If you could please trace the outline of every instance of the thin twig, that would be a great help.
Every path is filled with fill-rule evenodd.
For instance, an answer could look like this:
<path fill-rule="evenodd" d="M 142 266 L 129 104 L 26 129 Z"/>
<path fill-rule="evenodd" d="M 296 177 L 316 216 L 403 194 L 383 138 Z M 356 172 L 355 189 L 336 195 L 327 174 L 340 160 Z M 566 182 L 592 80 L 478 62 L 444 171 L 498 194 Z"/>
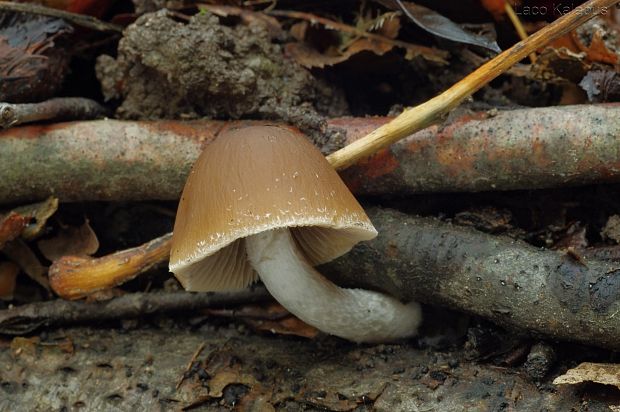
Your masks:
<path fill-rule="evenodd" d="M 194 353 L 192 357 L 188 363 L 184 372 L 181 376 L 175 388 L 178 392 L 178 390 L 186 378 L 193 364 L 196 360 L 202 351 L 203 351 L 206 344 L 203 342 Z"/>
<path fill-rule="evenodd" d="M 35 14 L 64 19 L 76 25 L 100 31 L 105 31 L 122 32 L 123 27 L 118 25 L 102 21 L 94 17 L 65 11 L 31 3 L 18 3 L 6 1 L 0 1 L 0 10 L 4 10 L 25 13 Z"/>
<path fill-rule="evenodd" d="M 0 102 L 0 127 L 4 129 L 22 124 L 46 120 L 84 120 L 100 118 L 108 114 L 108 110 L 97 102 L 91 99 L 75 97 L 66 97 L 62 98 L 54 98 L 38 103 L 16 104 Z"/>
<path fill-rule="evenodd" d="M 505 11 L 510 20 L 514 27 L 520 39 L 523 40 L 527 39 L 528 36 L 523 25 L 515 12 L 513 8 L 508 0 L 505 0 Z M 536 54 L 533 51 L 529 56 L 531 63 L 535 63 L 537 58 Z"/>
<path fill-rule="evenodd" d="M 133 318 L 156 313 L 168 313 L 178 311 L 189 313 L 205 308 L 226 306 L 265 301 L 270 296 L 264 287 L 232 293 L 191 293 L 185 292 L 137 293 L 129 294 L 106 301 L 98 302 L 67 301 L 60 299 L 44 302 L 33 303 L 0 311 L 0 334 L 17 335 L 27 334 L 43 326 L 60 326 L 116 319 Z"/>

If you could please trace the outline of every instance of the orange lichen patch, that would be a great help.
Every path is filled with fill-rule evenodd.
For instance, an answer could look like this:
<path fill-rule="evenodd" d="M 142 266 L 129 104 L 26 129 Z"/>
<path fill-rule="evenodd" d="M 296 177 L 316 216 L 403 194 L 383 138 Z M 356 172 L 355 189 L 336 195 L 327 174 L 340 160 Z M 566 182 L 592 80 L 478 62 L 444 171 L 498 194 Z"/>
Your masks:
<path fill-rule="evenodd" d="M 549 155 L 545 141 L 538 137 L 538 133 L 534 133 L 536 137 L 534 137 L 531 142 L 532 152 L 532 158 L 535 164 L 539 167 L 543 167 L 550 166 L 553 162 Z M 535 129 L 539 128 L 539 126 L 535 126 Z"/>
<path fill-rule="evenodd" d="M 449 176 L 457 177 L 464 173 L 469 174 L 473 169 L 478 153 L 481 149 L 479 144 L 470 144 L 466 146 L 456 144 L 453 138 L 453 131 L 457 129 L 443 129 L 437 136 L 436 141 L 432 146 L 435 151 L 435 158 L 437 162 Z M 449 143 L 451 140 L 454 144 Z"/>
<path fill-rule="evenodd" d="M 80 122 L 62 122 L 46 125 L 35 125 L 15 127 L 5 130 L 0 130 L 0 139 L 6 138 L 17 139 L 36 139 L 55 130 L 60 130 L 71 127 L 76 123 L 82 123 Z"/>
<path fill-rule="evenodd" d="M 398 254 L 398 249 L 397 245 L 393 242 L 388 242 L 386 251 L 386 255 L 390 258 L 397 258 L 399 253 Z"/>
<path fill-rule="evenodd" d="M 393 172 L 395 170 L 400 166 L 399 162 L 394 156 L 389 148 L 378 151 L 375 155 L 374 155 L 367 159 L 358 163 L 358 165 L 364 168 L 366 172 L 365 174 L 368 178 L 375 179 Z"/>
<path fill-rule="evenodd" d="M 175 121 L 147 121 L 135 122 L 146 129 L 151 133 L 169 133 L 174 136 L 182 136 L 197 142 L 204 142 L 209 143 L 217 136 L 225 125 L 224 121 L 211 120 L 203 121 L 205 120 L 183 122 Z"/>
<path fill-rule="evenodd" d="M 168 234 L 140 246 L 98 258 L 66 256 L 54 262 L 50 268 L 49 273 L 50 285 L 55 292 L 63 298 L 72 300 L 81 298 L 98 291 L 112 288 L 132 279 L 158 264 L 166 261 L 169 257 L 171 240 L 171 234 Z"/>
<path fill-rule="evenodd" d="M 365 117 L 361 118 L 347 117 L 337 118 L 328 120 L 328 126 L 331 128 L 340 128 L 346 130 L 346 144 L 349 144 L 363 137 L 379 127 L 387 123 L 394 118 L 390 117 Z"/>

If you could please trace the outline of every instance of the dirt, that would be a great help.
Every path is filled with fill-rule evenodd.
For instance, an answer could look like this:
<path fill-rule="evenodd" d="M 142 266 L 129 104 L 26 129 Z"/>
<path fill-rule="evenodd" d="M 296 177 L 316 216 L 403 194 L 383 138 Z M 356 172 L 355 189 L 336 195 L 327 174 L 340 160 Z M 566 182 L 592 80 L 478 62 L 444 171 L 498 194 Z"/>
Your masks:
<path fill-rule="evenodd" d="M 273 37 L 273 30 L 259 22 L 249 25 L 238 24 L 224 25 L 217 16 L 202 12 L 184 21 L 176 21 L 166 9 L 157 12 L 145 14 L 125 30 L 118 47 L 118 57 L 103 55 L 98 58 L 96 70 L 106 100 L 121 99 L 121 103 L 116 112 L 117 117 L 125 119 L 160 119 L 164 118 L 187 119 L 201 118 L 250 119 L 276 119 L 294 124 L 315 138 L 320 147 L 332 139 L 319 133 L 325 126 L 325 116 L 331 117 L 345 114 L 347 105 L 341 92 L 317 78 L 283 54 L 282 48 Z M 331 141 L 331 151 L 343 143 Z"/>
<path fill-rule="evenodd" d="M 333 338 L 324 338 L 315 340 L 255 334 L 236 324 L 215 326 L 206 324 L 192 328 L 183 320 L 163 318 L 149 323 L 126 323 L 124 328 L 80 328 L 52 331 L 39 341 L 18 338 L 12 342 L 0 340 L 0 410 L 18 411 L 16 405 L 29 405 L 22 410 L 37 411 L 85 410 L 128 411 L 226 410 L 287 411 L 423 411 L 438 410 L 455 411 L 478 410 L 484 411 L 607 410 L 604 402 L 594 399 L 582 399 L 568 388 L 540 388 L 521 371 L 467 360 L 461 351 L 435 351 L 420 349 L 408 344 L 359 346 Z"/>

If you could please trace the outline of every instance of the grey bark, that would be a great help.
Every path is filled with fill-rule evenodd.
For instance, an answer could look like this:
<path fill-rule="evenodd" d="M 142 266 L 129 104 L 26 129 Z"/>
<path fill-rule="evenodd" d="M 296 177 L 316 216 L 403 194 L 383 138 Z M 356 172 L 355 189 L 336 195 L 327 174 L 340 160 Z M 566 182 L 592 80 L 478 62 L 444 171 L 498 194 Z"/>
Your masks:
<path fill-rule="evenodd" d="M 511 330 L 517 330 L 548 338 L 579 342 L 615 350 L 620 349 L 620 268 L 617 264 L 593 260 L 578 262 L 568 255 L 538 248 L 510 238 L 482 233 L 469 228 L 455 226 L 430 218 L 413 217 L 399 212 L 374 208 L 367 212 L 380 233 L 374 240 L 357 245 L 351 252 L 325 266 L 322 271 L 347 285 L 364 286 L 385 291 L 405 300 L 415 299 L 425 303 L 439 305 L 479 315 Z"/>

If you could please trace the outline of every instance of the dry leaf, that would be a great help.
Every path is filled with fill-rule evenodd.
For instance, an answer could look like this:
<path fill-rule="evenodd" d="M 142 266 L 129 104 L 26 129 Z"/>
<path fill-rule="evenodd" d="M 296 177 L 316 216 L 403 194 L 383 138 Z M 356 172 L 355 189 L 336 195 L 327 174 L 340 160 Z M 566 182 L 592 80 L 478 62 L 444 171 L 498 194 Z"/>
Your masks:
<path fill-rule="evenodd" d="M 498 53 L 502 52 L 495 39 L 495 33 L 492 26 L 486 26 L 486 32 L 481 34 L 474 33 L 466 30 L 449 19 L 430 9 L 412 2 L 396 0 L 378 0 L 378 2 L 392 10 L 401 10 L 418 26 L 428 32 L 438 37 L 461 43 L 482 47 Z"/>
<path fill-rule="evenodd" d="M 5 300 L 12 300 L 14 291 L 16 286 L 16 279 L 19 272 L 19 267 L 12 262 L 0 262 L 0 299 Z"/>
<path fill-rule="evenodd" d="M 69 54 L 64 50 L 55 46 L 55 41 L 62 36 L 72 32 L 72 27 L 61 19 L 23 13 L 5 13 L 0 15 L 0 101 L 15 102 L 25 102 L 41 100 L 51 97 L 60 87 L 68 70 Z"/>
<path fill-rule="evenodd" d="M 223 392 L 226 387 L 231 384 L 241 384 L 250 387 L 250 388 L 257 383 L 256 379 L 252 375 L 241 372 L 239 367 L 232 367 L 230 368 L 225 368 L 218 371 L 209 381 L 209 396 L 215 398 L 219 398 L 223 396 Z"/>
<path fill-rule="evenodd" d="M 568 81 L 576 84 L 580 81 L 590 68 L 590 64 L 585 61 L 585 55 L 582 53 L 575 53 L 565 47 L 560 48 L 546 48 L 538 57 L 536 61 L 531 67 L 531 73 L 533 78 L 544 82 L 555 83 L 565 83 Z"/>
<path fill-rule="evenodd" d="M 402 41 L 393 38 L 397 33 L 400 26 L 400 22 L 391 22 L 392 19 L 398 19 L 393 13 L 389 13 L 372 20 L 372 24 L 362 24 L 376 31 L 372 32 L 308 13 L 292 11 L 277 10 L 272 12 L 274 15 L 304 20 L 306 24 L 297 24 L 293 26 L 292 33 L 295 38 L 300 39 L 300 43 L 290 43 L 285 46 L 287 53 L 303 66 L 309 68 L 330 66 L 347 60 L 352 56 L 363 51 L 370 51 L 380 56 L 395 48 L 404 49 L 406 53 L 405 58 L 410 59 L 420 56 L 429 61 L 445 64 L 448 53 L 439 50 Z M 328 35 L 334 31 L 340 33 L 340 36 Z M 316 27 L 309 24 L 321 26 L 322 35 Z M 318 38 L 320 44 L 314 44 Z"/>
<path fill-rule="evenodd" d="M 99 242 L 96 235 L 89 224 L 88 220 L 79 227 L 70 227 L 62 228 L 59 234 L 53 238 L 40 240 L 37 244 L 42 254 L 50 261 L 54 261 L 63 256 L 69 255 L 76 256 L 89 256 L 95 253 L 99 247 Z"/>
<path fill-rule="evenodd" d="M 557 385 L 564 384 L 579 384 L 585 382 L 591 382 L 608 385 L 613 385 L 620 389 L 620 364 L 595 363 L 585 362 L 569 370 L 564 374 L 554 379 L 553 384 Z"/>
<path fill-rule="evenodd" d="M 610 50 L 606 42 L 605 38 L 612 38 L 620 36 L 620 33 L 609 26 L 604 19 L 597 17 L 586 24 L 551 42 L 547 47 L 559 49 L 563 47 L 574 53 L 582 55 L 582 59 L 589 63 L 596 63 L 615 64 L 619 62 L 619 55 L 617 50 L 620 49 L 620 45 L 616 46 L 616 50 Z M 613 41 L 608 40 L 609 44 L 613 44 Z"/>
<path fill-rule="evenodd" d="M 36 355 L 37 347 L 40 341 L 40 337 L 34 336 L 36 337 L 25 338 L 27 337 L 16 337 L 12 339 L 10 346 L 12 354 L 15 356 L 25 355 L 32 356 Z"/>
<path fill-rule="evenodd" d="M 33 219 L 23 232 L 22 237 L 27 240 L 31 240 L 40 235 L 48 219 L 57 211 L 59 203 L 58 199 L 54 197 L 50 197 L 44 201 L 25 206 L 19 207 L 13 210 L 15 212 L 22 215 L 27 216 Z"/>
<path fill-rule="evenodd" d="M 618 61 L 618 55 L 614 52 L 608 49 L 603 39 L 604 34 L 602 28 L 597 28 L 592 34 L 592 38 L 590 44 L 586 45 L 581 42 L 576 31 L 571 32 L 574 40 L 579 50 L 586 53 L 587 59 L 593 62 L 597 62 L 611 64 L 616 64 Z"/>

